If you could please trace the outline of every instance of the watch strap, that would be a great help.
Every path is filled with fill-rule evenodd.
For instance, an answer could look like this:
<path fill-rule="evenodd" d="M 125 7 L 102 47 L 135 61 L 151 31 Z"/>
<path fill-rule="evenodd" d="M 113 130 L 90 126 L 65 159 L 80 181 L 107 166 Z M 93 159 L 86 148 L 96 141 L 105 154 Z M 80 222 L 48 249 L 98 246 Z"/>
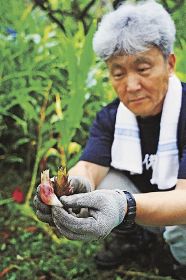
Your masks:
<path fill-rule="evenodd" d="M 136 202 L 134 197 L 131 193 L 127 191 L 122 191 L 125 193 L 127 201 L 127 208 L 128 206 L 127 212 L 122 223 L 122 225 L 126 228 L 132 229 L 135 225 L 136 211 Z"/>
<path fill-rule="evenodd" d="M 123 220 L 118 226 L 114 228 L 114 232 L 118 233 L 122 233 L 121 234 L 126 231 L 131 231 L 135 230 L 136 224 L 135 225 L 136 209 L 136 202 L 134 197 L 131 193 L 127 191 L 123 191 L 126 196 L 127 202 L 127 211 Z"/>

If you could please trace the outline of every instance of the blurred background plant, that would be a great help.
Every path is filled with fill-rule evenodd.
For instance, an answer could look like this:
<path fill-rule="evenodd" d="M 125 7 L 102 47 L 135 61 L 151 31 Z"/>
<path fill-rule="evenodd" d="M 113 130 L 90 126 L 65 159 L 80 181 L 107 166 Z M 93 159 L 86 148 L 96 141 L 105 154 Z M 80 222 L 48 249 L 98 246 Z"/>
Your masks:
<path fill-rule="evenodd" d="M 60 0 L 8 0 L 1 1 L 0 18 L 1 22 L 0 31 L 0 157 L 0 168 L 1 172 L 0 181 L 0 207 L 1 214 L 7 206 L 11 214 L 11 204 L 17 202 L 23 204 L 16 204 L 20 212 L 36 220 L 32 207 L 32 201 L 33 193 L 40 179 L 40 172 L 49 167 L 51 176 L 55 175 L 60 165 L 67 165 L 68 169 L 76 163 L 87 140 L 89 128 L 98 110 L 114 98 L 114 93 L 109 83 L 105 65 L 94 54 L 92 48 L 92 38 L 97 22 L 105 11 L 111 10 L 124 1 L 86 0 L 80 1 L 74 0 L 70 1 Z M 177 73 L 182 80 L 186 81 L 185 69 L 186 37 L 184 30 L 186 23 L 186 1 L 160 1 L 172 15 L 177 25 L 177 38 L 175 50 L 177 57 Z M 56 242 L 60 241 L 42 222 L 37 224 L 46 230 Z M 18 188 L 19 192 L 19 199 L 15 200 L 15 192 Z M 20 200 L 20 196 L 25 198 Z"/>

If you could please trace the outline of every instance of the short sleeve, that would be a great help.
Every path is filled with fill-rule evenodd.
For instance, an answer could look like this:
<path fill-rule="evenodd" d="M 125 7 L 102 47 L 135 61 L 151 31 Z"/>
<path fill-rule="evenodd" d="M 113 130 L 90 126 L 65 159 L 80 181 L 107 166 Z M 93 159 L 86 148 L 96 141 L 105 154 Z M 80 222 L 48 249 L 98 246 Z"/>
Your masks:
<path fill-rule="evenodd" d="M 182 82 L 183 91 L 182 100 L 182 104 L 180 116 L 179 122 L 178 139 L 178 146 L 181 151 L 181 153 L 178 174 L 178 179 L 186 179 L 186 139 L 185 135 L 186 131 L 186 113 L 185 109 L 186 103 L 186 83 L 184 83 Z"/>
<path fill-rule="evenodd" d="M 183 150 L 182 155 L 179 166 L 178 177 L 178 179 L 186 179 L 186 145 Z"/>
<path fill-rule="evenodd" d="M 111 103 L 103 108 L 99 113 L 97 113 L 96 117 L 90 130 L 90 134 L 84 150 L 80 158 L 80 160 L 86 161 L 101 165 L 106 167 L 110 166 L 111 158 L 111 149 L 113 141 L 115 124 L 116 114 L 119 101 L 117 98 L 116 100 Z"/>

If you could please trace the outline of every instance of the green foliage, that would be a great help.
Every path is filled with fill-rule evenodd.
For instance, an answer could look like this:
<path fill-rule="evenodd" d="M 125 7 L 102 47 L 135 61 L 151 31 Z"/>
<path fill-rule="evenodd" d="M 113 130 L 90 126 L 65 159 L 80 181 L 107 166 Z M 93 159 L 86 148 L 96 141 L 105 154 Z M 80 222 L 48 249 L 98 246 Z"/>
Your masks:
<path fill-rule="evenodd" d="M 83 261 L 89 257 L 91 257 L 95 252 L 99 244 L 95 243 L 90 246 L 81 242 L 73 242 L 66 240 L 67 242 L 60 245 L 53 243 L 47 235 L 37 228 L 35 222 L 23 216 L 20 217 L 20 213 L 15 208 L 13 213 L 11 207 L 6 207 L 6 213 L 2 216 L 0 214 L 0 223 L 4 225 L 3 229 L 1 231 L 1 237 L 0 252 L 2 259 L 0 263 L 0 273 L 6 268 L 13 264 L 12 269 L 6 273 L 3 279 L 31 279 L 35 280 L 41 277 L 44 279 L 87 279 L 92 273 L 95 267 L 91 260 L 87 262 Z"/>
<path fill-rule="evenodd" d="M 186 70 L 185 72 L 186 66 L 186 62 L 185 58 L 186 52 L 186 42 L 182 40 L 182 48 L 180 49 L 181 48 L 176 48 L 175 50 L 177 61 L 177 63 L 176 72 L 179 77 L 182 81 L 186 82 Z"/>
<path fill-rule="evenodd" d="M 82 46 L 82 51 L 77 57 L 77 52 L 75 47 L 76 41 L 76 37 L 67 38 L 63 51 L 64 56 L 67 62 L 67 68 L 69 77 L 68 81 L 70 88 L 70 94 L 68 102 L 67 108 L 64 114 L 64 118 L 58 123 L 57 131 L 59 134 L 61 130 L 62 132 L 61 143 L 66 150 L 71 140 L 75 133 L 75 130 L 80 127 L 80 123 L 83 115 L 83 107 L 85 100 L 85 95 L 87 91 L 86 86 L 86 82 L 90 68 L 93 62 L 93 52 L 91 48 L 93 34 L 95 30 L 95 25 L 92 25 L 86 37 Z"/>
<path fill-rule="evenodd" d="M 33 156 L 38 148 L 38 142 L 40 141 L 37 156 L 38 163 L 44 158 L 46 154 L 50 155 L 49 150 L 54 147 L 57 151 L 51 155 L 54 159 L 53 166 L 63 164 L 66 157 L 70 159 L 68 152 L 68 147 L 72 140 L 77 128 L 79 128 L 83 113 L 83 106 L 85 102 L 85 96 L 87 92 L 87 78 L 94 59 L 92 48 L 92 38 L 95 28 L 95 24 L 92 24 L 86 37 L 83 32 L 82 25 L 79 24 L 77 33 L 72 35 L 72 30 L 68 28 L 68 35 L 65 36 L 55 25 L 50 23 L 42 12 L 38 9 L 31 11 L 33 4 L 27 5 L 22 3 L 17 10 L 16 8 L 11 16 L 7 16 L 2 29 L 0 45 L 1 51 L 1 67 L 0 100 L 2 105 L 0 111 L 0 117 L 1 121 L 0 130 L 0 136 L 2 140 L 1 149 L 4 162 L 9 164 L 12 162 L 22 164 L 20 169 L 31 168 L 35 160 Z M 8 10 L 8 6 L 14 6 L 16 1 L 10 1 L 8 4 L 4 3 L 2 13 Z M 61 154 L 64 149 L 65 155 Z"/>
<path fill-rule="evenodd" d="M 176 26 L 176 30 L 177 30 L 176 34 L 177 40 L 176 45 L 180 48 L 182 45 L 182 40 L 186 41 L 186 35 L 185 31 L 186 21 L 186 1 L 183 1 L 183 5 L 182 5 L 175 10 L 174 11 L 172 14 L 172 16 L 175 22 Z M 168 2 L 171 2 L 169 3 L 170 7 L 174 7 L 174 6 L 179 3 L 175 3 L 179 1 L 173 1 L 173 0 Z"/>
<path fill-rule="evenodd" d="M 1 31 L 0 50 L 1 54 L 0 59 L 0 101 L 2 105 L 0 109 L 0 135 L 1 143 L 0 148 L 1 158 L 0 167 L 5 173 L 7 169 L 19 174 L 22 180 L 21 185 L 29 185 L 24 190 L 26 197 L 26 205 L 30 201 L 35 187 L 39 182 L 39 171 L 49 168 L 51 176 L 56 174 L 58 165 L 67 165 L 67 169 L 75 164 L 81 152 L 81 146 L 85 144 L 90 125 L 96 113 L 108 98 L 99 94 L 104 88 L 103 76 L 104 71 L 93 68 L 94 58 L 92 47 L 92 39 L 96 26 L 93 21 L 86 36 L 81 21 L 76 26 L 76 30 L 74 34 L 74 26 L 66 26 L 66 34 L 62 33 L 55 24 L 51 23 L 40 9 L 33 8 L 33 4 L 21 1 L 19 9 L 15 9 L 11 15 L 6 13 L 9 7 L 14 7 L 15 1 L 3 2 L 1 13 L 5 14 Z M 5 196 L 11 196 L 11 187 Z M 93 77 L 98 75 L 98 83 Z M 4 184 L 4 175 L 1 179 L 1 183 Z M 13 180 L 15 185 L 20 181 Z"/>

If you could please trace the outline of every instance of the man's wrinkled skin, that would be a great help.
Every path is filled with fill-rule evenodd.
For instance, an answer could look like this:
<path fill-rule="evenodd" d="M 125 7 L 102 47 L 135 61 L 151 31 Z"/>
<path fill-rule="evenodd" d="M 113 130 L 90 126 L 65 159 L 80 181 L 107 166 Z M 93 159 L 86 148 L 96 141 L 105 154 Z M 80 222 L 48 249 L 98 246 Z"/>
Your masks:
<path fill-rule="evenodd" d="M 169 76 L 173 73 L 175 62 L 175 58 L 174 54 L 170 54 L 166 60 L 159 49 L 154 47 L 149 50 L 135 55 L 128 55 L 114 56 L 107 60 L 107 63 L 110 75 L 110 79 L 113 86 L 121 102 L 131 111 L 136 115 L 142 117 L 155 115 L 162 111 L 163 103 L 167 90 L 168 86 L 168 82 Z"/>

